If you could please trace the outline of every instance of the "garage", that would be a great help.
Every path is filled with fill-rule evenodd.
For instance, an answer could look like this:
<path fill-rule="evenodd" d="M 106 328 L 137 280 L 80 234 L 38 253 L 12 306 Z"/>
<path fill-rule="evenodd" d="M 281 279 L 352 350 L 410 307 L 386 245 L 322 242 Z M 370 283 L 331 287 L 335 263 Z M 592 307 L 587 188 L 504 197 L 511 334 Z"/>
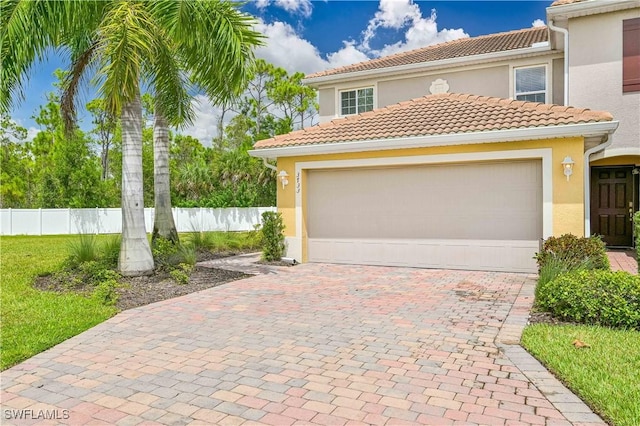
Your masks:
<path fill-rule="evenodd" d="M 306 216 L 308 261 L 354 264 L 524 272 L 536 272 L 534 257 L 543 234 L 542 161 L 538 160 L 497 161 L 391 167 L 328 169 L 314 169 L 307 172 L 307 197 Z"/>
<path fill-rule="evenodd" d="M 537 273 L 534 257 L 542 239 L 569 233 L 578 236 L 588 234 L 587 165 L 585 150 L 592 150 L 605 143 L 617 126 L 609 113 L 512 100 L 445 93 L 431 95 L 354 116 L 337 118 L 328 122 L 257 142 L 250 154 L 266 161 L 277 160 L 277 166 L 271 166 L 278 177 L 277 208 L 283 219 L 286 255 L 301 263 L 312 262 L 451 269 Z"/>

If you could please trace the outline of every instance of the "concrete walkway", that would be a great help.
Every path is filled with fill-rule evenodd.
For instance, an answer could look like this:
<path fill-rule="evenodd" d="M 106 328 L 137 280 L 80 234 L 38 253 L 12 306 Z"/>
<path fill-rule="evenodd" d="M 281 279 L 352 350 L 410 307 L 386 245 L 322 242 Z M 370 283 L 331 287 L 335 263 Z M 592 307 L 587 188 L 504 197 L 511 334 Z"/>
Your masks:
<path fill-rule="evenodd" d="M 19 365 L 2 373 L 2 425 L 39 423 L 23 419 L 55 415 L 58 419 L 44 424 L 167 424 L 313 424 L 438 424 L 542 425 L 603 424 L 591 411 L 516 344 L 533 300 L 534 276 L 519 274 L 313 264 L 304 264 L 125 312 Z"/>

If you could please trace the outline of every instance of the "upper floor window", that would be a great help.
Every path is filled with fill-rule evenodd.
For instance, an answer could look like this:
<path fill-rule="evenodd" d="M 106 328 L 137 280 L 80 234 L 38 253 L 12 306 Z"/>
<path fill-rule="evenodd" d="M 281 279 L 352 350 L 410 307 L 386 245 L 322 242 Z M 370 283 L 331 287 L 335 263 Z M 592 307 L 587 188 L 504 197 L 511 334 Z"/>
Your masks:
<path fill-rule="evenodd" d="M 358 89 L 340 92 L 341 108 L 341 115 L 357 114 L 373 110 L 373 87 L 368 88 Z"/>
<path fill-rule="evenodd" d="M 546 65 L 540 66 L 515 68 L 515 99 L 518 100 L 535 102 L 546 103 L 547 95 L 546 72 Z"/>
<path fill-rule="evenodd" d="M 640 18 L 636 18 L 623 21 L 623 92 L 631 92 L 640 91 Z"/>

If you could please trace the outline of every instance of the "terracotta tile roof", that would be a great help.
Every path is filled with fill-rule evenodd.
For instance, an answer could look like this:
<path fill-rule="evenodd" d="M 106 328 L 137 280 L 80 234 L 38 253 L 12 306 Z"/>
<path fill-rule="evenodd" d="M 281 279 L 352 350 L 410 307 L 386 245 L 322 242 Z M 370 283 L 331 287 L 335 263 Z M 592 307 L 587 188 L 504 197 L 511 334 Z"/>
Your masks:
<path fill-rule="evenodd" d="M 610 121 L 614 118 L 607 112 L 595 111 L 570 107 L 479 96 L 447 93 L 426 96 L 357 115 L 349 116 L 273 138 L 257 142 L 253 148 L 258 149 L 303 145 L 322 144 L 419 136 L 438 135 L 538 127 L 606 121 Z"/>
<path fill-rule="evenodd" d="M 555 0 L 551 5 L 551 7 L 569 4 L 581 2 L 585 1 L 587 0 Z"/>
<path fill-rule="evenodd" d="M 548 41 L 548 34 L 547 27 L 535 27 L 533 28 L 461 39 L 396 54 L 363 62 L 310 74 L 305 77 L 310 78 L 360 71 L 385 68 L 469 56 L 506 51 L 530 47 L 535 43 Z"/>

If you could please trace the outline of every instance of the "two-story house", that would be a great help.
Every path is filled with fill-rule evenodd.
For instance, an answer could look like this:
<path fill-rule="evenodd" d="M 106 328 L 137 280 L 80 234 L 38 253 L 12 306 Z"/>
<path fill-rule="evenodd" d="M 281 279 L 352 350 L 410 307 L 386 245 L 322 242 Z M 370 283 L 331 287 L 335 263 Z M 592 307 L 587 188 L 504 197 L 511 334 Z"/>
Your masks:
<path fill-rule="evenodd" d="M 304 80 L 319 92 L 320 125 L 256 143 L 252 156 L 277 159 L 279 173 L 278 206 L 286 222 L 287 256 L 303 261 L 533 272 L 536 266 L 533 257 L 542 238 L 569 233 L 580 235 L 600 234 L 610 246 L 632 246 L 631 214 L 638 209 L 640 150 L 640 2 L 624 0 L 557 0 L 547 10 L 548 26 L 458 40 L 312 74 Z"/>

